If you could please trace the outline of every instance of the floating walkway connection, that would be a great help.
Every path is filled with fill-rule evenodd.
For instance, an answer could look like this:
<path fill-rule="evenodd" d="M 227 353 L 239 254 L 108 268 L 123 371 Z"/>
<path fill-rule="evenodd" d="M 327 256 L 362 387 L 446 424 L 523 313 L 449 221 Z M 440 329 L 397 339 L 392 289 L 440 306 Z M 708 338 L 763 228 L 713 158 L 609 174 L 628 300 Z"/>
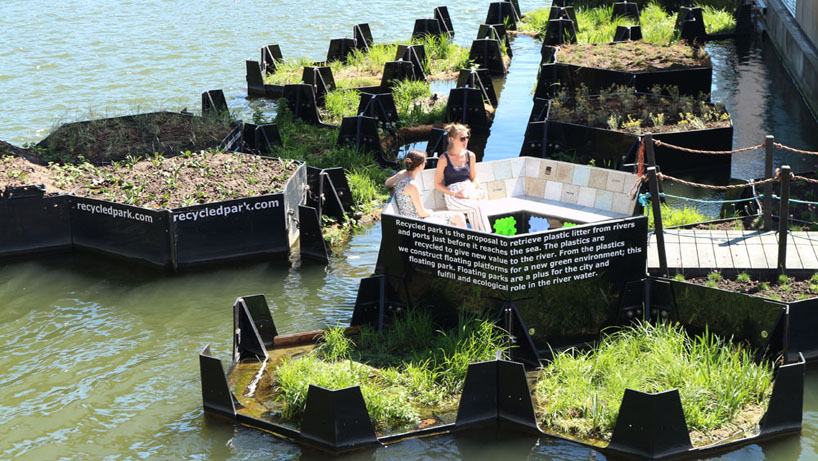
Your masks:
<path fill-rule="evenodd" d="M 751 270 L 762 269 L 776 269 L 778 262 L 779 241 L 777 231 L 721 230 L 667 229 L 664 233 L 666 248 L 668 269 L 706 269 Z M 807 270 L 818 271 L 818 232 L 802 231 L 789 231 L 787 241 L 786 264 L 787 270 Z M 648 243 L 648 270 L 653 271 L 660 268 L 656 235 L 651 232 Z"/>

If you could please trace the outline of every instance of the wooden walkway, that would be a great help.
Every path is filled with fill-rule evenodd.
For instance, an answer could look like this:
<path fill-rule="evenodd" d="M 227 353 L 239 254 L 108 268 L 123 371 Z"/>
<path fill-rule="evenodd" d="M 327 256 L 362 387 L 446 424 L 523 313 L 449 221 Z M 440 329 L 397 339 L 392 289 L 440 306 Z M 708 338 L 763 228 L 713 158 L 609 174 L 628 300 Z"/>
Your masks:
<path fill-rule="evenodd" d="M 777 269 L 778 241 L 777 232 L 669 229 L 665 231 L 665 239 L 668 268 L 709 269 Z M 789 232 L 787 240 L 786 269 L 818 270 L 818 232 Z M 658 249 L 655 235 L 651 232 L 648 237 L 648 269 L 659 269 Z"/>

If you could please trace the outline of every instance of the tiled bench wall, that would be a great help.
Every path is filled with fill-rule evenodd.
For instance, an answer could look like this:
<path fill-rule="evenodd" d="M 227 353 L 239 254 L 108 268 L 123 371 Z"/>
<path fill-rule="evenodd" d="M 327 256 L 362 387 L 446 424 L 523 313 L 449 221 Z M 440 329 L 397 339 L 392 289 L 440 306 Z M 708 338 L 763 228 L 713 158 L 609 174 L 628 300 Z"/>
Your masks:
<path fill-rule="evenodd" d="M 631 215 L 635 205 L 636 197 L 628 194 L 638 179 L 636 175 L 613 170 L 531 157 L 522 157 L 512 159 L 477 163 L 478 180 L 485 189 L 490 200 L 512 197 L 531 197 L 562 202 L 569 204 L 627 215 Z M 437 210 L 446 210 L 442 193 L 434 189 L 435 169 L 429 169 L 420 174 L 417 180 L 422 190 L 423 201 L 426 208 Z"/>

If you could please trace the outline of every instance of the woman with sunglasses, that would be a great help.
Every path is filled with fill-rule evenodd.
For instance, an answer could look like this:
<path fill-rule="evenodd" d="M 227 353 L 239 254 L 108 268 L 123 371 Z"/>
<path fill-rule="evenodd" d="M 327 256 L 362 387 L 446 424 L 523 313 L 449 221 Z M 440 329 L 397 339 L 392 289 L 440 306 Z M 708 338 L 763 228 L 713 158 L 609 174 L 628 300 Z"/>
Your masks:
<path fill-rule="evenodd" d="M 467 126 L 457 123 L 452 123 L 444 127 L 448 134 L 448 144 L 447 151 L 441 155 L 438 161 L 435 174 L 435 188 L 443 193 L 447 208 L 451 210 L 466 213 L 473 229 L 485 232 L 491 232 L 489 221 L 482 211 L 478 201 L 486 196 L 477 181 L 476 158 L 475 154 L 467 149 L 470 132 Z"/>
<path fill-rule="evenodd" d="M 440 211 L 431 212 L 424 208 L 420 190 L 415 179 L 424 169 L 426 161 L 426 153 L 418 150 L 412 150 L 405 156 L 404 163 L 407 168 L 395 174 L 385 182 L 388 187 L 394 186 L 393 198 L 399 214 L 407 217 L 424 219 L 434 222 L 461 227 L 466 227 L 464 215 L 456 212 Z"/>

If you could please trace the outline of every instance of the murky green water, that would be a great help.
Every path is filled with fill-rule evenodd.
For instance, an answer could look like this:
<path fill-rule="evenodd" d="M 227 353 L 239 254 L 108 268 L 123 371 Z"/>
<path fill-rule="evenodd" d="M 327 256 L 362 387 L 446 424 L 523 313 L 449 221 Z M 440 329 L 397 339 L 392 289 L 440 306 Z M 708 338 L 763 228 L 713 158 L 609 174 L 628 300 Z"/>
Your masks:
<path fill-rule="evenodd" d="M 265 293 L 281 333 L 308 330 L 349 321 L 359 278 L 372 273 L 380 238 L 377 225 L 361 232 L 327 268 L 280 261 L 168 277 L 86 257 L 64 257 L 0 264 L 0 458 L 52 459 L 57 458 L 317 458 L 323 455 L 202 413 L 197 353 L 209 342 L 215 355 L 227 360 L 231 343 L 231 305 L 238 295 Z M 0 24 L 6 33 L 0 52 L 0 139 L 18 143 L 40 140 L 56 120 L 99 114 L 198 107 L 201 91 L 224 87 L 230 107 L 242 114 L 249 113 L 244 80 L 244 58 L 257 56 L 261 45 L 279 42 L 285 55 L 323 59 L 330 39 L 351 35 L 352 24 L 369 21 L 376 41 L 407 39 L 415 18 L 430 17 L 437 2 L 297 2 L 110 0 L 100 2 L 4 0 L 0 5 Z M 736 146 L 756 143 L 759 133 L 775 129 L 781 142 L 804 148 L 818 148 L 814 121 L 784 102 L 797 102 L 771 50 L 759 46 L 742 55 L 727 45 L 710 49 L 717 66 L 714 97 L 727 103 L 736 123 Z M 385 448 L 355 453 L 349 459 L 604 459 L 598 453 L 569 444 L 508 431 L 475 431 L 407 441 Z M 539 58 L 536 43 L 522 36 L 515 44 L 515 56 L 485 153 L 489 159 L 518 155 Z M 760 446 L 749 446 L 725 456 L 729 459 L 818 459 L 818 373 L 808 373 L 803 434 Z M 469 42 L 484 19 L 488 2 L 447 1 L 460 42 Z M 733 170 L 753 176 L 758 166 L 749 160 Z M 522 2 L 524 10 L 540 6 L 534 2 Z"/>

